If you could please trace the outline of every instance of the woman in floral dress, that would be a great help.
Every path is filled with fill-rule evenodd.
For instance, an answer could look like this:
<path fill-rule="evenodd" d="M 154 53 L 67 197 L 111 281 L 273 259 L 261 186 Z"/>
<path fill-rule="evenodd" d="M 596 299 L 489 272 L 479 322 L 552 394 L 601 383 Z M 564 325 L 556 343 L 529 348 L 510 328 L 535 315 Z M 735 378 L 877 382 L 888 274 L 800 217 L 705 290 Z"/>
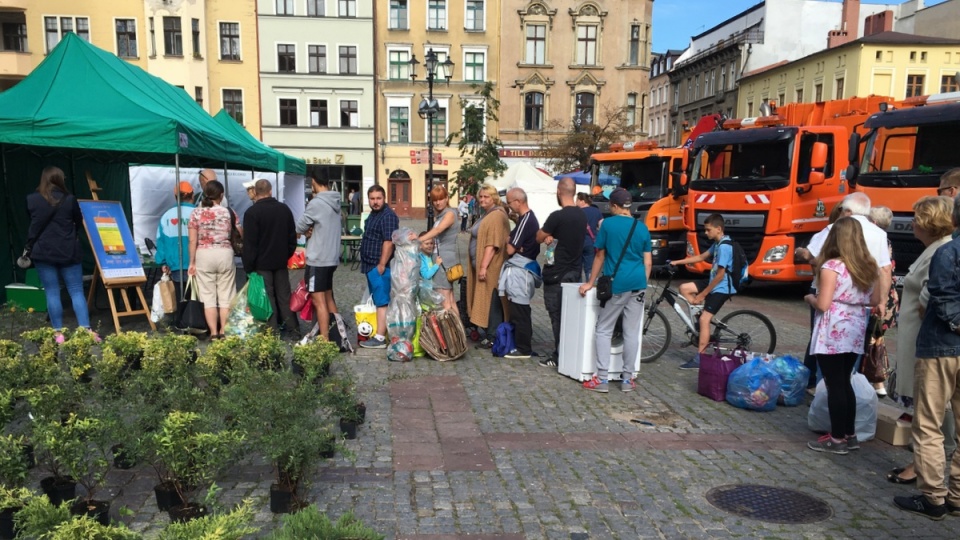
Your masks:
<path fill-rule="evenodd" d="M 808 294 L 804 300 L 816 309 L 810 353 L 816 357 L 827 388 L 831 431 L 816 441 L 807 444 L 812 450 L 843 455 L 860 447 L 854 429 L 856 410 L 856 399 L 851 382 L 851 373 L 858 355 L 863 354 L 867 322 L 870 308 L 879 304 L 885 292 L 875 287 L 879 277 L 877 263 L 868 251 L 860 224 L 851 217 L 838 219 L 831 229 L 819 256 L 816 261 L 819 286 L 816 295 Z"/>

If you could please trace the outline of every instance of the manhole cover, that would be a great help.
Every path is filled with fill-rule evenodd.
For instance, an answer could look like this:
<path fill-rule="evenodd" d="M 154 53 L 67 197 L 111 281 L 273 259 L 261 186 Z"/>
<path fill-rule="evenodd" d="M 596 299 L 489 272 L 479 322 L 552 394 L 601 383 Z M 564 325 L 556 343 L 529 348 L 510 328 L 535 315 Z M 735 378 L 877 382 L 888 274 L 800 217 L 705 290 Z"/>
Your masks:
<path fill-rule="evenodd" d="M 739 484 L 716 487 L 707 492 L 706 498 L 709 503 L 718 508 L 736 515 L 767 522 L 783 524 L 799 524 L 819 522 L 830 518 L 833 514 L 831 507 L 821 500 L 794 490 L 760 485 Z"/>

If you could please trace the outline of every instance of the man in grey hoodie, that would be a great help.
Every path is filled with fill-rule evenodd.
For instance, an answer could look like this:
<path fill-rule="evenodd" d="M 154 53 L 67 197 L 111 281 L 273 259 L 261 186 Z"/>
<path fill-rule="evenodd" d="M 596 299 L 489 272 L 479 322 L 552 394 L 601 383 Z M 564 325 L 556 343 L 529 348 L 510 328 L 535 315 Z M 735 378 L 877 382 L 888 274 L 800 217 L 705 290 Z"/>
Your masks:
<path fill-rule="evenodd" d="M 333 275 L 338 266 L 341 246 L 340 193 L 330 190 L 328 181 L 311 178 L 311 185 L 314 196 L 307 205 L 303 214 L 296 223 L 297 234 L 309 233 L 306 248 L 306 266 L 305 279 L 307 288 L 316 311 L 319 334 L 328 340 L 331 314 L 337 313 L 337 309 L 333 296 Z"/>

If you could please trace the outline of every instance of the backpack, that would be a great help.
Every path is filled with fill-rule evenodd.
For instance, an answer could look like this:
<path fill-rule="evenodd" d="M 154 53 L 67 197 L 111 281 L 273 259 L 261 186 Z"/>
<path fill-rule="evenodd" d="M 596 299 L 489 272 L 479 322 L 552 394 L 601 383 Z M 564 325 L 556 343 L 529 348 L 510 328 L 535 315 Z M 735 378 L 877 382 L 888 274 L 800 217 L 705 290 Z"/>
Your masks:
<path fill-rule="evenodd" d="M 331 316 L 330 327 L 328 333 L 329 341 L 337 345 L 341 353 L 346 352 L 354 353 L 354 350 L 347 334 L 346 325 L 339 313 L 333 313 Z"/>
<path fill-rule="evenodd" d="M 742 287 L 746 285 L 750 282 L 748 266 L 748 261 L 742 246 L 736 241 L 731 239 L 720 242 L 720 245 L 726 244 L 731 245 L 733 252 L 733 260 L 732 267 L 726 276 L 731 280 L 731 285 L 738 293 L 742 291 Z"/>
<path fill-rule="evenodd" d="M 516 348 L 514 337 L 514 324 L 507 322 L 502 322 L 497 328 L 493 345 L 491 352 L 496 357 L 502 357 Z"/>

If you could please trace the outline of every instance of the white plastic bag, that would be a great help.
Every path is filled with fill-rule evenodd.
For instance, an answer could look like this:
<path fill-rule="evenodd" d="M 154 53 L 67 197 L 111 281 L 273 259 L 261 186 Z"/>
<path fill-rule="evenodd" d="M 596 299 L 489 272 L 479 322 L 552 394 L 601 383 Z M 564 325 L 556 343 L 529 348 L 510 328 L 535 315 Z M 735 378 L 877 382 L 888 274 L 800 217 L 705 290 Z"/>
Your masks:
<path fill-rule="evenodd" d="M 851 381 L 856 397 L 857 407 L 855 422 L 855 432 L 859 441 L 863 442 L 873 439 L 876 431 L 877 417 L 877 406 L 878 400 L 876 391 L 863 374 L 857 373 L 852 376 Z M 816 388 L 816 393 L 809 410 L 808 417 L 808 426 L 813 432 L 824 433 L 829 432 L 831 428 L 825 383 L 821 379 Z"/>
<path fill-rule="evenodd" d="M 159 281 L 154 285 L 151 309 L 151 313 L 150 317 L 152 322 L 157 323 L 161 321 L 165 314 L 165 310 L 162 298 L 161 285 Z"/>

